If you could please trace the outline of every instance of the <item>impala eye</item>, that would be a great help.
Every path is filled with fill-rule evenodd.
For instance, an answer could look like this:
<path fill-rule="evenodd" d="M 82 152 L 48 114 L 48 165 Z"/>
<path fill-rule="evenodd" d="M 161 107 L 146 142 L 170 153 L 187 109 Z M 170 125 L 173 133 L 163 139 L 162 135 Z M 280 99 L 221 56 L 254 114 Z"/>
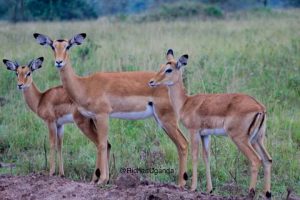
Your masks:
<path fill-rule="evenodd" d="M 165 73 L 171 73 L 173 70 L 169 68 L 169 69 L 166 70 Z"/>
<path fill-rule="evenodd" d="M 30 76 L 31 74 L 31 72 L 28 72 L 26 75 L 26 77 Z"/>

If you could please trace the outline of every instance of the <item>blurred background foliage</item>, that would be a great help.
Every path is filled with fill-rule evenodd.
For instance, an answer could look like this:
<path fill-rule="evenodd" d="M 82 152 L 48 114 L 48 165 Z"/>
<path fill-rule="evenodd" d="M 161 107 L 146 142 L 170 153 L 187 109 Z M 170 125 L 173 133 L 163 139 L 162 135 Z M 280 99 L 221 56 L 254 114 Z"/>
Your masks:
<path fill-rule="evenodd" d="M 300 195 L 300 35 L 300 9 L 284 9 L 290 7 L 299 6 L 299 1 L 293 0 L 203 0 L 167 1 L 157 0 L 86 0 L 0 0 L 0 54 L 2 58 L 17 60 L 21 64 L 26 64 L 29 60 L 41 56 L 45 57 L 43 68 L 33 74 L 37 86 L 43 91 L 51 87 L 61 84 L 58 72 L 54 67 L 53 52 L 48 48 L 43 48 L 35 42 L 32 33 L 37 32 L 44 33 L 54 38 L 69 38 L 75 33 L 86 32 L 88 36 L 83 45 L 72 49 L 72 64 L 77 74 L 82 76 L 99 71 L 124 71 L 145 70 L 158 71 L 160 63 L 164 63 L 166 50 L 173 47 L 177 57 L 187 52 L 191 57 L 184 74 L 186 88 L 189 94 L 202 93 L 223 93 L 240 92 L 249 94 L 264 104 L 268 110 L 268 123 L 266 145 L 274 160 L 272 170 L 272 189 L 275 199 L 282 199 L 286 197 L 286 189 L 290 188 Z M 15 74 L 5 69 L 3 64 L 0 73 L 0 162 L 16 164 L 14 169 L 0 168 L 0 173 L 26 174 L 43 170 L 48 171 L 47 157 L 49 152 L 48 136 L 45 124 L 33 113 L 25 105 L 22 95 L 16 88 Z M 175 183 L 177 178 L 178 160 L 175 146 L 153 119 L 131 121 L 111 119 L 109 139 L 112 145 L 112 158 L 110 162 L 110 170 L 112 181 L 118 176 L 120 167 L 171 168 L 176 170 L 175 174 L 143 175 L 150 180 Z M 212 137 L 212 152 L 211 165 L 214 189 L 216 194 L 243 194 L 247 191 L 250 171 L 246 160 L 229 138 L 219 137 Z M 67 178 L 89 181 L 94 170 L 96 147 L 73 125 L 67 125 L 65 131 L 64 149 L 65 171 Z M 199 160 L 199 188 L 202 192 L 206 186 L 204 162 Z M 260 192 L 263 187 L 263 172 L 261 168 L 257 187 Z M 192 173 L 191 157 L 189 152 L 188 175 Z M 187 131 L 182 127 L 185 136 L 189 138 Z"/>
<path fill-rule="evenodd" d="M 226 12 L 244 9 L 263 8 L 261 7 L 272 8 L 300 7 L 300 0 L 184 0 L 116 0 L 0 0 L 0 19 L 14 22 L 23 21 L 39 21 L 44 20 L 48 21 L 69 20 L 82 20 L 93 19 L 104 16 L 118 15 L 122 19 L 127 18 L 128 15 L 137 14 L 147 11 L 152 14 L 140 16 L 142 20 L 155 20 L 168 19 L 174 17 L 186 16 L 187 17 L 197 15 L 205 16 L 222 17 Z"/>

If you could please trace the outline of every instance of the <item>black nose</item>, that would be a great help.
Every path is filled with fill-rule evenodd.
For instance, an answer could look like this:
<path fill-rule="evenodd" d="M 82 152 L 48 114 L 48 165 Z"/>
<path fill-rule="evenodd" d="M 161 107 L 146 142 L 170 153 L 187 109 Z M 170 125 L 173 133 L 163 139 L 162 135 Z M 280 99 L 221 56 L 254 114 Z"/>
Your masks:
<path fill-rule="evenodd" d="M 150 82 L 148 83 L 150 87 L 153 87 L 155 85 L 153 80 L 150 80 L 152 81 L 148 81 Z"/>
<path fill-rule="evenodd" d="M 17 85 L 19 89 L 21 89 L 23 85 L 24 84 L 19 84 Z"/>
<path fill-rule="evenodd" d="M 60 64 L 64 61 L 56 61 L 57 64 Z"/>

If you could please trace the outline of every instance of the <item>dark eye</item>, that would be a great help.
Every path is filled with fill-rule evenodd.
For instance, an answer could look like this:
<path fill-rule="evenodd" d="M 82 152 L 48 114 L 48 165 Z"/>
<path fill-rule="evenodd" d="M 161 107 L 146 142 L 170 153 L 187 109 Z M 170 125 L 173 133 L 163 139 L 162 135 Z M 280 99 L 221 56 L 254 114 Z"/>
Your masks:
<path fill-rule="evenodd" d="M 166 73 L 170 73 L 174 70 L 171 69 L 168 69 L 164 72 Z"/>
<path fill-rule="evenodd" d="M 31 72 L 29 72 L 25 75 L 28 76 L 32 75 L 31 74 Z"/>

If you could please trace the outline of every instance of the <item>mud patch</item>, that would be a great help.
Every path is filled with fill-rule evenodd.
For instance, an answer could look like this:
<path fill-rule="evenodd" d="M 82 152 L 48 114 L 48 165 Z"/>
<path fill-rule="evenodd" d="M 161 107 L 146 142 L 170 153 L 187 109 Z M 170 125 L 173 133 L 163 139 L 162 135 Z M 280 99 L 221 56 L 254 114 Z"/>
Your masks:
<path fill-rule="evenodd" d="M 41 173 L 39 174 L 32 174 L 24 176 L 20 176 L 0 175 L 0 197 L 4 200 L 26 199 L 35 200 L 39 199 L 54 200 L 61 199 L 84 200 L 89 199 L 93 200 L 100 199 L 126 199 L 131 200 L 135 199 L 148 200 L 165 200 L 172 199 L 176 200 L 187 199 L 192 200 L 192 199 L 215 200 L 244 200 L 248 197 L 238 196 L 223 197 L 216 195 L 210 195 L 199 192 L 190 192 L 190 190 L 178 188 L 176 185 L 153 182 L 145 180 L 141 181 L 139 177 L 128 175 L 122 175 L 115 180 L 116 185 L 109 185 L 101 187 L 97 186 L 98 185 L 82 182 L 76 182 L 68 179 L 56 177 L 50 177 Z"/>

